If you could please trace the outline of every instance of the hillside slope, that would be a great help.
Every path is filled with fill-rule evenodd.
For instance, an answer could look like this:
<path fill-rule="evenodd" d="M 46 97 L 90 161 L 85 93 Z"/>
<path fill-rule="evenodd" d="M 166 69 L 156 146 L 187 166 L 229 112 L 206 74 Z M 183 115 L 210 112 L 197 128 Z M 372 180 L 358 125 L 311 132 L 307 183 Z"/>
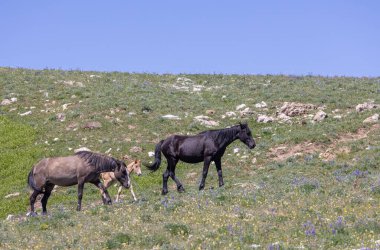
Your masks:
<path fill-rule="evenodd" d="M 160 248 L 223 248 L 335 248 L 380 248 L 380 232 L 380 127 L 375 115 L 380 113 L 380 78 L 348 78 L 344 77 L 245 75 L 166 75 L 71 71 L 0 68 L 0 124 L 1 140 L 0 174 L 2 181 L 0 192 L 0 249 L 27 248 L 43 249 L 50 248 L 121 248 L 127 245 L 143 249 Z M 123 192 L 123 202 L 103 207 L 98 190 L 88 183 L 85 187 L 82 212 L 76 212 L 76 187 L 64 188 L 58 186 L 48 203 L 49 217 L 26 218 L 29 193 L 26 183 L 27 174 L 33 164 L 43 157 L 72 155 L 77 148 L 84 147 L 119 158 L 126 156 L 148 162 L 153 160 L 148 154 L 157 142 L 171 134 L 195 134 L 208 129 L 224 128 L 247 120 L 258 146 L 252 151 L 239 141 L 231 144 L 222 160 L 225 186 L 218 189 L 216 169 L 211 166 L 204 191 L 198 191 L 202 165 L 179 163 L 176 172 L 186 189 L 185 193 L 177 194 L 174 183 L 169 179 L 169 195 L 161 196 L 162 174 L 166 164 L 165 159 L 158 172 L 150 173 L 144 169 L 141 177 L 131 176 L 138 202 L 133 202 L 128 190 Z M 110 191 L 114 196 L 117 189 L 111 186 Z M 374 121 L 362 122 L 372 116 Z"/>

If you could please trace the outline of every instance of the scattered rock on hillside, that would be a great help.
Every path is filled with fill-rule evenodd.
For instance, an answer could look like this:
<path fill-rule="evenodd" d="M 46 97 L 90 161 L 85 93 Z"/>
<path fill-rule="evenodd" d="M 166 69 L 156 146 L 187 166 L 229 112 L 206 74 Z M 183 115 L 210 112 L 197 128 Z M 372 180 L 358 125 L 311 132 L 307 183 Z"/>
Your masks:
<path fill-rule="evenodd" d="M 128 125 L 128 129 L 132 130 L 136 128 L 136 126 L 132 125 Z"/>
<path fill-rule="evenodd" d="M 259 115 L 257 119 L 257 122 L 262 123 L 266 123 L 273 122 L 274 120 L 274 118 L 266 115 Z"/>
<path fill-rule="evenodd" d="M 277 115 L 277 118 L 280 122 L 281 124 L 281 122 L 286 123 L 291 123 L 291 117 L 286 115 L 287 114 L 281 113 Z"/>
<path fill-rule="evenodd" d="M 97 129 L 102 127 L 102 124 L 100 122 L 96 121 L 89 121 L 91 122 L 87 122 L 83 127 L 85 129 Z"/>
<path fill-rule="evenodd" d="M 16 217 L 14 215 L 10 214 L 9 214 L 6 219 L 8 221 L 10 221 L 14 219 Z"/>
<path fill-rule="evenodd" d="M 367 103 L 359 104 L 355 108 L 357 112 L 362 112 L 366 110 L 369 110 L 378 108 L 380 106 L 377 104 L 372 103 L 374 102 L 365 102 Z"/>
<path fill-rule="evenodd" d="M 328 117 L 326 113 L 323 111 L 321 110 L 317 112 L 313 118 L 314 121 L 319 122 L 323 120 Z"/>
<path fill-rule="evenodd" d="M 17 101 L 17 98 L 14 97 L 10 99 L 6 99 L 2 100 L 1 104 L 0 105 L 0 106 L 4 106 L 9 105 Z"/>
<path fill-rule="evenodd" d="M 12 193 L 5 196 L 4 198 L 8 199 L 9 198 L 18 196 L 21 194 L 18 192 L 14 193 Z"/>
<path fill-rule="evenodd" d="M 132 157 L 128 156 L 130 155 L 125 155 L 121 158 L 125 161 L 129 161 L 132 160 Z"/>
<path fill-rule="evenodd" d="M 209 115 L 213 115 L 217 112 L 216 111 L 211 109 L 212 110 L 206 110 L 206 114 Z"/>
<path fill-rule="evenodd" d="M 299 116 L 307 113 L 312 110 L 316 109 L 316 106 L 312 104 L 307 104 L 292 102 L 284 102 L 284 103 L 281 108 L 280 107 L 279 113 L 283 113 L 288 116 L 290 117 Z"/>
<path fill-rule="evenodd" d="M 133 146 L 132 149 L 131 147 L 129 151 L 132 153 L 139 153 L 143 151 L 142 148 L 137 146 Z"/>
<path fill-rule="evenodd" d="M 62 109 L 63 111 L 67 109 L 70 104 L 71 106 L 71 103 L 67 103 L 62 105 Z"/>
<path fill-rule="evenodd" d="M 175 84 L 173 84 L 173 88 L 177 89 L 178 90 L 190 91 L 191 90 L 194 92 L 198 92 L 202 90 L 205 87 L 202 85 L 195 85 L 195 82 L 192 80 L 188 78 L 184 77 L 179 77 L 178 79 L 177 77 Z"/>
<path fill-rule="evenodd" d="M 3 101 L 2 99 L 1 106 L 4 106 L 12 104 L 12 102 L 8 99 L 4 99 Z"/>
<path fill-rule="evenodd" d="M 61 80 L 59 81 L 58 82 L 58 83 L 62 83 L 67 86 L 78 87 L 82 87 L 86 86 L 81 82 L 77 82 L 72 80 Z"/>
<path fill-rule="evenodd" d="M 201 115 L 202 116 L 198 116 L 194 117 L 194 121 L 195 121 L 207 127 L 210 127 L 219 126 L 219 122 L 211 120 L 210 117 Z"/>
<path fill-rule="evenodd" d="M 263 101 L 259 103 L 256 103 L 255 106 L 257 108 L 266 108 L 267 106 L 267 104 Z"/>
<path fill-rule="evenodd" d="M 56 119 L 61 122 L 65 121 L 66 117 L 67 116 L 63 113 L 60 113 L 56 114 Z"/>
<path fill-rule="evenodd" d="M 164 119 L 175 120 L 181 120 L 181 118 L 175 115 L 167 114 L 169 115 L 165 115 L 161 117 Z"/>
<path fill-rule="evenodd" d="M 178 77 L 176 80 L 176 84 L 183 85 L 193 85 L 194 83 L 191 79 L 184 77 Z"/>
<path fill-rule="evenodd" d="M 238 111 L 243 109 L 247 107 L 246 104 L 241 104 L 237 106 L 236 107 L 237 112 Z"/>
<path fill-rule="evenodd" d="M 74 150 L 75 153 L 79 152 L 84 151 L 92 152 L 89 148 L 85 147 L 81 147 L 79 148 Z"/>
<path fill-rule="evenodd" d="M 242 117 L 246 117 L 254 114 L 254 112 L 248 107 L 246 107 L 246 108 L 240 111 L 240 116 Z"/>
<path fill-rule="evenodd" d="M 222 116 L 223 119 L 227 117 L 230 118 L 234 117 L 232 118 L 236 117 L 236 113 L 232 111 L 229 111 L 225 113 L 226 114 Z"/>
<path fill-rule="evenodd" d="M 19 114 L 21 116 L 26 116 L 32 114 L 32 111 L 27 111 L 27 112 Z"/>
<path fill-rule="evenodd" d="M 375 123 L 379 122 L 379 114 L 375 114 L 372 116 L 367 118 L 362 122 L 365 123 Z"/>
<path fill-rule="evenodd" d="M 67 132 L 68 131 L 72 130 L 70 131 L 76 131 L 78 129 L 79 125 L 78 123 L 74 122 L 70 123 L 66 128 Z"/>

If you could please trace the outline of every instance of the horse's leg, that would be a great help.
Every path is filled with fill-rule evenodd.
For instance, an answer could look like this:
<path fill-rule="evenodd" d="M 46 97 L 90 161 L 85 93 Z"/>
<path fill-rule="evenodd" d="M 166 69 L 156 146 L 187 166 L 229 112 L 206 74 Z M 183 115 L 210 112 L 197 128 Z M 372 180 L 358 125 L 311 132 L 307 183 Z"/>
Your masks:
<path fill-rule="evenodd" d="M 117 195 L 116 198 L 116 202 L 119 202 L 119 198 L 123 188 L 123 186 L 120 186 L 118 189 Z M 130 187 L 131 189 L 131 184 Z"/>
<path fill-rule="evenodd" d="M 83 194 L 84 185 L 84 181 L 80 181 L 80 183 L 78 180 L 78 196 L 77 211 L 80 211 L 81 209 L 81 205 Z"/>
<path fill-rule="evenodd" d="M 108 205 L 112 204 L 112 201 L 107 190 L 100 180 L 98 179 L 94 180 L 89 182 L 93 184 L 96 186 L 100 189 L 102 197 L 103 203 L 104 204 L 108 204 Z"/>
<path fill-rule="evenodd" d="M 204 165 L 202 174 L 202 178 L 199 188 L 199 190 L 203 190 L 205 185 L 205 180 L 207 176 L 210 163 L 211 163 L 211 156 L 208 156 L 204 158 Z"/>
<path fill-rule="evenodd" d="M 168 193 L 168 189 L 167 185 L 168 179 L 170 175 L 169 173 L 169 169 L 167 168 L 163 175 L 163 182 L 162 195 L 166 195 Z"/>
<path fill-rule="evenodd" d="M 179 180 L 175 175 L 175 168 L 178 161 L 177 159 L 172 159 L 174 160 L 170 160 L 169 169 L 169 174 L 170 176 L 175 182 L 176 183 L 178 192 L 183 192 L 185 191 L 182 184 Z"/>
<path fill-rule="evenodd" d="M 114 181 L 114 179 L 113 181 L 110 177 L 110 179 L 103 179 L 104 183 L 103 182 L 104 188 L 106 191 L 111 185 Z M 96 185 L 98 187 L 101 193 L 102 199 L 104 204 L 106 204 L 106 202 L 105 198 L 103 194 L 104 193 L 102 189 L 98 186 L 97 182 L 92 184 Z M 117 197 L 116 199 L 116 203 L 118 201 Z"/>
<path fill-rule="evenodd" d="M 219 159 L 215 159 L 215 163 L 218 175 L 219 185 L 219 187 L 223 186 L 224 184 L 222 173 L 221 162 L 221 158 L 217 158 Z"/>
<path fill-rule="evenodd" d="M 137 199 L 133 190 L 133 187 L 131 183 L 130 187 L 130 191 L 133 197 L 134 201 L 137 201 Z"/>
<path fill-rule="evenodd" d="M 42 205 L 43 212 L 41 213 L 44 215 L 48 214 L 47 213 L 47 209 L 46 208 L 48 199 L 50 196 L 53 189 L 55 185 L 50 183 L 45 185 L 45 190 L 44 195 L 41 201 Z"/>
<path fill-rule="evenodd" d="M 36 214 L 34 209 L 34 205 L 37 197 L 40 193 L 39 191 L 35 190 L 34 190 L 30 197 L 30 212 L 26 215 L 31 216 L 35 216 Z"/>

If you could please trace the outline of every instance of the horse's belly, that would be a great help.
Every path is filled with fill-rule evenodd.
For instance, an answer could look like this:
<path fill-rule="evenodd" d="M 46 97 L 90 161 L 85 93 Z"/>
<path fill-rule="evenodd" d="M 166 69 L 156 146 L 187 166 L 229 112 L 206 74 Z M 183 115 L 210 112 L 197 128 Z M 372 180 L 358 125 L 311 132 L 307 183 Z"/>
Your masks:
<path fill-rule="evenodd" d="M 187 163 L 198 163 L 203 161 L 204 160 L 203 157 L 191 156 L 182 156 L 181 155 L 180 160 Z"/>
<path fill-rule="evenodd" d="M 61 176 L 49 176 L 48 181 L 49 182 L 59 186 L 70 186 L 74 185 L 78 183 L 76 175 L 63 175 Z"/>

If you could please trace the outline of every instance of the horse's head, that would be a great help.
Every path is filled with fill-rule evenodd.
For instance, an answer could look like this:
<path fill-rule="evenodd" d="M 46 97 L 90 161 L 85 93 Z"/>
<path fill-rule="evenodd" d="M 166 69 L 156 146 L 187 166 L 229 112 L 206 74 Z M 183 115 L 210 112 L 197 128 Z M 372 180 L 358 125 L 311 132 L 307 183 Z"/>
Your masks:
<path fill-rule="evenodd" d="M 249 128 L 247 123 L 241 123 L 240 126 L 240 130 L 238 134 L 238 138 L 251 149 L 253 149 L 256 145 L 255 141 L 252 137 L 252 134 Z"/>
<path fill-rule="evenodd" d="M 123 187 L 128 188 L 130 187 L 130 180 L 126 165 L 125 164 L 123 161 L 118 161 L 118 165 L 115 169 L 114 174 L 116 179 L 120 182 Z"/>
<path fill-rule="evenodd" d="M 139 176 L 142 174 L 141 167 L 141 161 L 139 160 L 134 160 L 133 162 L 128 165 L 128 171 L 129 173 L 134 172 Z"/>

